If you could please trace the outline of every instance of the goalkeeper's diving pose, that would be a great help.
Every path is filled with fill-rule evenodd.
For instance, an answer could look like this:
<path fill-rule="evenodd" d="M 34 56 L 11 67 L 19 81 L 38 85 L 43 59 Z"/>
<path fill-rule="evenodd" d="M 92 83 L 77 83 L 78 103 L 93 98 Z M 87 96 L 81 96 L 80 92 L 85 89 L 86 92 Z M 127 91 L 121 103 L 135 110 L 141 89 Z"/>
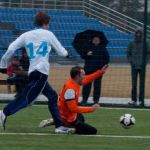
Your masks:
<path fill-rule="evenodd" d="M 85 76 L 85 72 L 83 68 L 78 66 L 72 68 L 70 72 L 70 74 L 71 78 L 66 82 L 60 94 L 58 105 L 60 112 L 62 120 L 62 121 L 66 126 L 75 128 L 76 129 L 75 133 L 80 134 L 86 134 L 90 135 L 95 134 L 97 133 L 97 129 L 94 127 L 86 123 L 82 114 L 83 113 L 89 113 L 94 111 L 100 106 L 97 104 L 95 104 L 91 107 L 82 107 L 78 106 L 78 102 L 80 89 L 81 85 L 85 85 L 91 82 L 104 74 L 108 66 L 109 65 L 105 65 L 101 70 L 97 70 L 97 71 L 89 75 Z M 39 127 L 44 127 L 55 124 L 55 120 L 51 119 L 47 119 L 40 122 Z"/>

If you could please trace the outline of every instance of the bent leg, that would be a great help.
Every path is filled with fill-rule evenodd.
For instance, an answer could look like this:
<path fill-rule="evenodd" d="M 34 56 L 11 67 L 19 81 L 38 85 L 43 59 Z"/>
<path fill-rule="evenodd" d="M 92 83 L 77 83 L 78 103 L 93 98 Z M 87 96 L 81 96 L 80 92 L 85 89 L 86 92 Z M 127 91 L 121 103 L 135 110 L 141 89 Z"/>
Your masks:
<path fill-rule="evenodd" d="M 9 116 L 15 113 L 21 109 L 28 106 L 40 93 L 45 85 L 45 84 L 47 80 L 47 75 L 45 75 L 37 71 L 33 71 L 35 72 L 32 72 L 29 78 L 29 82 L 27 86 L 24 88 L 23 92 L 12 101 L 5 106 L 3 110 L 4 114 L 7 116 Z"/>
<path fill-rule="evenodd" d="M 73 124 L 73 126 L 76 130 L 76 134 L 80 134 L 91 135 L 95 135 L 97 133 L 97 129 L 94 127 L 88 124 L 84 123 L 84 119 L 83 115 L 79 114 L 78 115 L 77 120 L 71 123 L 72 126 Z"/>
<path fill-rule="evenodd" d="M 59 110 L 57 105 L 58 97 L 57 93 L 53 89 L 49 84 L 48 82 L 47 82 L 42 92 L 44 96 L 45 95 L 48 99 L 48 106 L 50 113 L 51 113 L 55 123 L 56 128 L 60 126 L 62 126 L 61 118 L 60 115 Z"/>

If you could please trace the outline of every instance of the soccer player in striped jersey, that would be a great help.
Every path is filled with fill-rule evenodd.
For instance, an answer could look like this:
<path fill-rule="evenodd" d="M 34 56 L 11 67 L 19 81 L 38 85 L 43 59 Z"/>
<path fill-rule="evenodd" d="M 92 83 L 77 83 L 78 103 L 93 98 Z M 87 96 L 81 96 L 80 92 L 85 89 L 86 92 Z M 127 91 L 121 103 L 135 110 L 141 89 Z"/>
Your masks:
<path fill-rule="evenodd" d="M 97 70 L 97 71 L 89 75 L 85 76 L 85 72 L 83 68 L 78 66 L 72 68 L 70 72 L 70 74 L 71 78 L 66 82 L 60 94 L 58 105 L 60 112 L 62 120 L 66 126 L 69 126 L 75 128 L 77 134 L 88 134 L 90 135 L 95 134 L 97 133 L 97 129 L 94 127 L 86 123 L 82 114 L 83 113 L 89 113 L 94 111 L 100 106 L 97 104 L 95 104 L 91 107 L 82 107 L 78 106 L 78 102 L 80 89 L 81 85 L 85 85 L 91 82 L 104 74 L 108 66 L 109 65 L 105 65 L 101 70 Z M 52 119 L 48 119 L 40 122 L 39 127 L 44 127 L 55 124 L 55 121 Z"/>
<path fill-rule="evenodd" d="M 58 96 L 57 94 L 50 85 L 47 80 L 48 78 L 49 70 L 50 66 L 49 61 L 49 56 L 52 47 L 55 49 L 58 54 L 59 55 L 64 57 L 68 56 L 68 52 L 66 50 L 60 43 L 52 32 L 48 30 L 50 18 L 48 15 L 42 12 L 39 12 L 35 17 L 34 21 L 35 29 L 24 33 L 21 35 L 13 42 L 9 45 L 8 49 L 2 58 L 0 64 L 0 70 L 3 74 L 5 72 L 11 57 L 12 57 L 15 51 L 16 50 L 25 47 L 27 53 L 30 60 L 29 73 L 28 71 L 29 77 L 29 82 L 21 94 L 18 95 L 14 100 L 10 102 L 5 106 L 3 110 L 0 111 L 0 122 L 4 129 L 5 129 L 5 125 L 7 117 L 17 112 L 21 109 L 26 107 L 32 103 L 33 103 L 37 96 L 41 93 L 47 97 L 48 99 L 48 106 L 53 118 L 55 121 L 55 127 L 56 125 L 55 132 L 58 133 L 66 133 L 71 132 L 74 130 L 73 129 L 65 127 L 64 127 L 62 122 L 60 116 L 57 104 Z"/>

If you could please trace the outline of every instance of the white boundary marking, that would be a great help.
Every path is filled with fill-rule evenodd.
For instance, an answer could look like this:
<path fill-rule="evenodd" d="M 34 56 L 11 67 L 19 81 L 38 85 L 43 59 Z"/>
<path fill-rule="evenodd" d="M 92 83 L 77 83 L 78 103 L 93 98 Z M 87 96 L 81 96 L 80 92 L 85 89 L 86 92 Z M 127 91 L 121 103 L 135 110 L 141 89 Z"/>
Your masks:
<path fill-rule="evenodd" d="M 142 108 L 120 108 L 106 107 L 101 107 L 98 109 L 108 109 L 121 110 L 123 109 L 124 111 L 124 109 L 131 110 L 144 111 L 142 110 L 146 111 L 150 111 L 150 109 L 144 108 L 146 109 Z"/>
<path fill-rule="evenodd" d="M 140 110 L 144 111 L 142 110 L 150 111 L 150 109 L 144 108 L 146 109 L 142 108 L 122 108 L 108 107 L 101 107 L 98 109 L 109 109 L 120 110 L 124 109 L 123 110 L 125 109 L 130 110 L 135 110 L 142 111 Z M 47 105 L 32 105 L 33 108 L 33 106 L 38 107 L 47 107 Z"/>
<path fill-rule="evenodd" d="M 130 102 L 130 96 L 129 98 L 113 97 L 101 97 L 100 102 L 102 103 L 109 104 L 113 104 L 111 105 L 115 104 L 124 105 L 128 105 L 129 100 Z M 14 99 L 14 95 L 16 94 L 1 93 L 0 94 L 0 99 L 4 101 L 5 100 L 12 100 Z M 36 100 L 36 102 L 46 102 L 48 101 L 46 97 L 43 95 L 39 95 Z M 150 106 L 150 99 L 145 99 L 145 106 Z M 93 97 L 89 97 L 88 100 L 89 103 L 93 102 Z M 82 98 L 80 95 L 79 100 L 80 103 L 82 99 Z"/>
<path fill-rule="evenodd" d="M 122 138 L 137 139 L 150 139 L 150 136 L 134 136 L 130 135 L 132 136 L 124 135 L 73 135 L 73 136 L 88 137 L 97 137 L 112 138 Z M 67 134 L 56 134 L 42 133 L 0 133 L 0 135 L 15 135 L 30 136 L 67 136 Z"/>

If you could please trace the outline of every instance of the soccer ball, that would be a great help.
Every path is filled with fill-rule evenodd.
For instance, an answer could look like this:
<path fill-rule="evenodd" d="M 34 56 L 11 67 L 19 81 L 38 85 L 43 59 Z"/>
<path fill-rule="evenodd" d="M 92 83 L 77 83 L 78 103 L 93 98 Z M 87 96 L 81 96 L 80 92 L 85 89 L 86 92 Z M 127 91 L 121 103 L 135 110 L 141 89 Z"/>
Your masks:
<path fill-rule="evenodd" d="M 132 127 L 135 123 L 135 118 L 130 114 L 123 114 L 125 115 L 121 116 L 119 121 L 122 126 L 123 127 L 127 129 Z"/>

